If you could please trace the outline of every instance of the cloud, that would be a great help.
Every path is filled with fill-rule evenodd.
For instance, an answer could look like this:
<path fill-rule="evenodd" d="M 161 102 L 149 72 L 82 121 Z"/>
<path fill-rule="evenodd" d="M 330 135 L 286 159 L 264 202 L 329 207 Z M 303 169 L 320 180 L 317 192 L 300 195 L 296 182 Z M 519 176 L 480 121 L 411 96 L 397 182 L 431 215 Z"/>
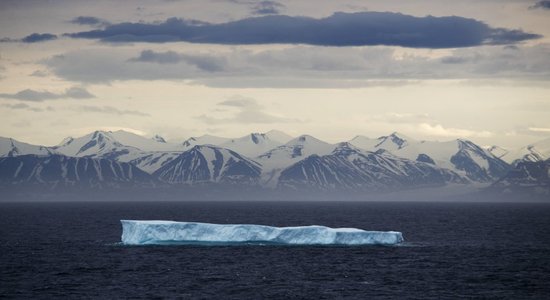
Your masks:
<path fill-rule="evenodd" d="M 11 43 L 20 42 L 20 40 L 18 39 L 16 39 L 4 37 L 5 38 L 0 38 L 0 43 Z"/>
<path fill-rule="evenodd" d="M 235 96 L 229 99 L 218 103 L 218 105 L 223 106 L 236 107 L 244 109 L 252 110 L 256 110 L 261 108 L 261 105 L 258 104 L 257 101 L 251 98 L 248 98 L 240 96 Z"/>
<path fill-rule="evenodd" d="M 431 122 L 434 120 L 427 114 L 422 114 L 400 113 L 391 112 L 381 115 L 376 115 L 368 117 L 366 121 L 375 122 L 380 122 L 394 124 L 408 124 L 422 122 Z"/>
<path fill-rule="evenodd" d="M 151 116 L 150 114 L 142 112 L 135 110 L 121 110 L 114 107 L 108 106 L 91 106 L 83 105 L 76 108 L 74 109 L 77 111 L 91 113 L 97 113 L 117 115 L 129 115 L 147 117 Z"/>
<path fill-rule="evenodd" d="M 57 36 L 53 34 L 46 33 L 42 34 L 37 33 L 33 33 L 33 34 L 27 36 L 21 39 L 22 42 L 27 43 L 33 43 L 47 41 L 53 40 L 57 39 Z"/>
<path fill-rule="evenodd" d="M 24 110 L 36 112 L 40 112 L 45 111 L 41 108 L 32 107 L 26 104 L 22 103 L 18 103 L 16 104 L 2 104 L 3 107 L 6 107 L 10 109 L 17 110 Z"/>
<path fill-rule="evenodd" d="M 433 137 L 450 138 L 469 138 L 473 137 L 484 138 L 493 136 L 492 132 L 484 130 L 477 130 L 460 128 L 448 127 L 444 126 L 440 121 L 427 114 L 420 114 L 406 113 L 391 112 L 383 114 L 369 116 L 364 120 L 373 128 L 379 127 L 388 128 L 391 130 L 396 130 L 410 133 L 414 135 L 421 135 L 433 138 Z"/>
<path fill-rule="evenodd" d="M 473 130 L 457 128 L 452 128 L 444 127 L 443 125 L 439 124 L 422 123 L 417 125 L 417 132 L 423 133 L 430 136 L 449 137 L 469 138 L 474 137 L 490 137 L 494 134 L 492 132 L 483 130 Z"/>
<path fill-rule="evenodd" d="M 67 89 L 64 94 L 61 94 L 62 98 L 85 99 L 94 98 L 95 96 L 87 91 L 87 90 L 81 87 L 70 87 L 72 88 Z"/>
<path fill-rule="evenodd" d="M 226 63 L 225 59 L 223 57 L 219 57 L 208 55 L 195 55 L 181 54 L 173 51 L 157 52 L 150 50 L 143 50 L 138 57 L 132 58 L 128 61 L 137 62 L 145 62 L 163 64 L 171 64 L 178 63 L 183 61 L 190 65 L 194 66 L 201 70 L 208 72 L 216 72 L 224 70 Z"/>
<path fill-rule="evenodd" d="M 550 10 L 550 1 L 546 0 L 542 0 L 544 1 L 539 1 L 537 2 L 533 5 L 528 8 L 532 9 L 539 9 Z"/>
<path fill-rule="evenodd" d="M 47 91 L 39 91 L 28 89 L 22 90 L 16 93 L 11 94 L 7 93 L 0 93 L 0 98 L 13 99 L 22 101 L 39 102 L 49 100 L 64 99 L 68 98 L 73 99 L 85 99 L 94 98 L 95 96 L 82 87 L 71 87 L 60 93 L 56 93 Z"/>
<path fill-rule="evenodd" d="M 513 129 L 506 132 L 505 133 L 506 136 L 510 137 L 526 135 L 528 136 L 539 137 L 548 138 L 550 133 L 550 127 L 546 126 L 518 126 Z"/>
<path fill-rule="evenodd" d="M 235 108 L 236 110 L 232 116 L 228 117 L 214 117 L 203 114 L 195 118 L 209 124 L 226 124 L 230 123 L 251 124 L 265 124 L 278 123 L 301 122 L 300 120 L 287 118 L 262 111 L 265 108 L 254 99 L 241 96 L 234 96 L 229 99 L 218 103 L 218 106 Z"/>
<path fill-rule="evenodd" d="M 91 16 L 79 16 L 69 21 L 71 23 L 81 25 L 88 25 L 101 27 L 109 25 L 111 23 L 103 19 Z"/>
<path fill-rule="evenodd" d="M 244 50 L 237 48 L 222 52 L 205 54 L 188 51 L 184 52 L 157 52 L 150 50 L 139 51 L 115 48 L 79 50 L 52 57 L 43 61 L 51 73 L 63 79 L 85 83 L 108 83 L 118 80 L 187 80 L 191 83 L 226 88 L 236 87 L 273 88 L 292 87 L 341 88 L 379 86 L 399 86 L 420 80 L 433 79 L 483 80 L 488 79 L 511 79 L 517 82 L 545 81 L 550 79 L 550 45 L 545 44 L 534 46 L 522 46 L 517 48 L 490 46 L 452 50 L 448 56 L 440 57 L 424 56 L 413 52 L 405 55 L 397 55 L 395 48 L 386 47 L 346 48 L 303 46 L 259 51 Z"/>
<path fill-rule="evenodd" d="M 550 133 L 550 128 L 538 127 L 531 127 L 527 129 L 534 132 L 539 132 Z"/>
<path fill-rule="evenodd" d="M 37 77 L 47 77 L 48 75 L 49 74 L 45 71 L 41 70 L 38 70 L 34 71 L 34 72 L 30 74 L 30 76 Z"/>
<path fill-rule="evenodd" d="M 274 14 L 280 14 L 286 7 L 286 6 L 280 3 L 275 1 L 271 1 L 267 0 L 268 1 L 261 1 L 253 6 L 252 9 L 252 13 L 255 14 L 259 15 Z"/>
<path fill-rule="evenodd" d="M 98 39 L 107 42 L 142 42 L 159 43 L 185 41 L 192 43 L 204 43 L 238 45 L 251 44 L 302 44 L 326 46 L 367 46 L 382 45 L 418 48 L 447 48 L 468 47 L 484 45 L 501 45 L 512 44 L 541 37 L 540 35 L 502 28 L 494 28 L 478 20 L 455 16 L 445 17 L 419 17 L 389 12 L 370 12 L 344 13 L 340 12 L 325 18 L 317 19 L 306 17 L 298 17 L 279 15 L 273 15 L 242 19 L 225 23 L 214 24 L 175 18 L 170 18 L 160 23 L 125 23 L 113 24 L 101 29 L 65 34 L 74 38 Z"/>

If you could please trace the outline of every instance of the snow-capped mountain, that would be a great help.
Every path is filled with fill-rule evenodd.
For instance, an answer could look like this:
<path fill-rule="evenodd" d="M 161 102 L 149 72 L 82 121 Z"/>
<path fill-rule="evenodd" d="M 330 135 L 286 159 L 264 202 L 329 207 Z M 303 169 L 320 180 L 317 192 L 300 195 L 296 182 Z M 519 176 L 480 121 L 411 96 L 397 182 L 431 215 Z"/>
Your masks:
<path fill-rule="evenodd" d="M 104 159 L 96 159 L 85 157 L 69 157 L 58 154 L 46 156 L 28 155 L 0 158 L 0 184 L 5 188 L 13 188 L 18 186 L 33 187 L 39 187 L 53 189 L 70 187 L 81 188 L 94 188 L 101 189 L 108 188 L 153 186 L 157 181 L 152 177 L 138 168 L 128 163 L 120 163 L 112 160 Z"/>
<path fill-rule="evenodd" d="M 383 149 L 392 152 L 403 148 L 411 144 L 419 142 L 402 134 L 395 132 L 390 135 L 380 137 L 376 139 L 372 139 L 364 136 L 357 136 L 350 141 L 351 144 L 361 149 L 369 151 L 375 151 L 379 149 Z"/>
<path fill-rule="evenodd" d="M 550 138 L 540 141 L 515 150 L 509 150 L 503 149 L 497 146 L 489 147 L 489 151 L 502 159 L 508 163 L 514 165 L 522 161 L 528 161 L 533 162 L 542 161 L 546 160 L 550 158 Z M 498 154 L 504 152 L 500 157 Z"/>
<path fill-rule="evenodd" d="M 159 152 L 152 151 L 150 152 L 135 152 L 120 156 L 117 159 L 117 161 L 130 163 L 136 166 L 147 173 L 151 174 L 180 155 L 183 152 Z"/>
<path fill-rule="evenodd" d="M 219 145 L 231 139 L 227 138 L 215 136 L 214 136 L 206 134 L 199 137 L 192 137 L 186 140 L 182 143 L 185 149 L 189 149 L 197 145 Z"/>
<path fill-rule="evenodd" d="M 229 149 L 248 157 L 255 157 L 272 149 L 282 145 L 282 143 L 271 139 L 268 134 L 253 133 L 243 137 L 235 139 L 231 139 L 219 145 L 221 147 Z"/>
<path fill-rule="evenodd" d="M 78 138 L 67 138 L 62 143 L 52 148 L 56 151 L 67 156 L 80 157 L 87 157 L 111 159 L 119 162 L 130 163 L 151 174 L 166 163 L 184 151 L 183 145 L 167 143 L 161 136 L 156 136 L 151 139 L 121 130 L 113 132 L 97 131 Z"/>
<path fill-rule="evenodd" d="M 252 184 L 257 184 L 259 180 L 261 172 L 261 167 L 258 163 L 247 158 L 233 151 L 226 149 L 210 145 L 197 145 L 191 149 L 182 153 L 163 166 L 153 173 L 154 176 L 167 183 L 184 183 L 188 184 L 205 183 L 215 183 Z"/>
<path fill-rule="evenodd" d="M 253 133 L 237 138 L 226 138 L 209 135 L 204 135 L 200 137 L 192 137 L 183 142 L 183 146 L 188 149 L 196 145 L 213 145 L 229 149 L 249 157 L 255 157 L 281 145 L 286 143 L 293 138 L 282 131 L 272 130 L 266 133 Z"/>
<path fill-rule="evenodd" d="M 29 144 L 21 142 L 11 138 L 0 137 L 0 157 L 11 157 L 15 156 L 31 154 L 36 155 L 48 155 L 56 153 L 55 151 L 47 147 Z"/>
<path fill-rule="evenodd" d="M 58 152 L 67 156 L 82 157 L 93 157 L 114 158 L 131 152 L 142 151 L 184 151 L 182 146 L 175 144 L 170 144 L 159 140 L 158 137 L 155 139 L 151 139 L 135 134 L 121 130 L 117 131 L 97 131 L 78 138 L 67 138 L 60 144 L 52 148 Z"/>
<path fill-rule="evenodd" d="M 399 157 L 430 163 L 442 168 L 445 168 L 466 176 L 473 181 L 484 182 L 489 182 L 503 176 L 509 168 L 508 164 L 503 161 L 488 151 L 470 141 L 461 139 L 446 142 L 430 141 L 417 141 L 398 133 L 394 133 L 390 135 L 383 137 L 377 139 L 378 143 L 369 143 L 367 139 L 361 138 L 356 138 L 349 143 L 368 151 L 376 151 L 380 149 L 386 150 Z M 371 146 L 371 148 L 364 148 L 367 146 Z"/>
<path fill-rule="evenodd" d="M 262 166 L 262 182 L 267 185 L 272 187 L 276 186 L 280 172 L 289 166 L 311 155 L 317 155 L 322 156 L 330 153 L 334 150 L 335 145 L 324 142 L 309 135 L 303 135 L 293 139 L 283 145 L 277 147 L 258 156 L 256 159 Z"/>
<path fill-rule="evenodd" d="M 60 153 L 67 156 L 78 157 L 91 157 L 111 159 L 115 159 L 120 156 L 133 152 L 141 151 L 138 148 L 122 144 L 109 132 L 101 131 L 96 131 L 82 137 L 65 139 L 63 143 L 51 148 Z"/>
<path fill-rule="evenodd" d="M 144 182 L 154 181 L 157 186 L 204 184 L 237 187 L 279 188 L 284 189 L 349 190 L 365 192 L 422 187 L 433 187 L 450 184 L 491 183 L 506 175 L 499 183 L 518 186 L 529 180 L 538 165 L 517 165 L 522 171 L 507 172 L 511 167 L 498 157 L 508 157 L 515 152 L 496 147 L 484 149 L 470 141 L 461 139 L 446 142 L 428 141 L 419 141 L 397 133 L 375 139 L 359 136 L 347 143 L 331 144 L 307 135 L 303 135 L 280 144 L 290 137 L 282 132 L 272 131 L 262 134 L 256 133 L 235 139 L 206 136 L 187 140 L 188 145 L 206 143 L 188 148 L 182 144 L 167 143 L 160 135 L 149 138 L 122 131 L 97 131 L 78 138 L 68 138 L 55 147 L 36 146 L 0 137 L 0 155 L 18 160 L 2 160 L 0 187 L 29 185 L 33 186 L 92 187 L 143 186 Z M 541 161 L 550 154 L 550 139 L 522 148 L 519 162 Z"/>
<path fill-rule="evenodd" d="M 151 139 L 159 143 L 165 143 L 165 144 L 167 143 L 165 139 L 162 136 L 158 135 L 154 135 Z"/>
<path fill-rule="evenodd" d="M 381 138 L 379 138 L 375 139 L 360 135 L 358 135 L 353 138 L 353 139 L 349 141 L 350 144 L 354 146 L 367 151 L 376 150 L 376 146 L 381 143 Z"/>
<path fill-rule="evenodd" d="M 293 137 L 281 131 L 275 130 L 271 130 L 263 134 L 268 137 L 270 140 L 275 141 L 281 144 L 281 145 L 284 144 L 288 143 L 289 141 L 293 139 Z"/>
<path fill-rule="evenodd" d="M 327 190 L 353 190 L 360 191 L 387 190 L 391 188 L 430 186 L 436 186 L 448 183 L 468 183 L 467 179 L 452 171 L 438 167 L 428 163 L 414 161 L 397 157 L 384 150 L 380 150 L 376 152 L 369 152 L 361 150 L 348 143 L 339 143 L 331 154 L 321 156 L 317 155 L 312 155 L 283 170 L 280 175 L 278 185 L 279 187 L 297 189 L 309 188 Z"/>
<path fill-rule="evenodd" d="M 509 162 L 504 159 L 510 152 L 510 151 L 501 147 L 494 145 L 489 147 L 488 146 L 487 150 L 496 157 L 500 158 L 509 163 Z"/>
<path fill-rule="evenodd" d="M 550 196 L 550 159 L 545 161 L 535 161 L 537 162 L 523 160 L 518 162 L 506 175 L 497 181 L 491 186 L 491 190 L 496 191 L 494 190 L 504 193 L 523 193 Z"/>

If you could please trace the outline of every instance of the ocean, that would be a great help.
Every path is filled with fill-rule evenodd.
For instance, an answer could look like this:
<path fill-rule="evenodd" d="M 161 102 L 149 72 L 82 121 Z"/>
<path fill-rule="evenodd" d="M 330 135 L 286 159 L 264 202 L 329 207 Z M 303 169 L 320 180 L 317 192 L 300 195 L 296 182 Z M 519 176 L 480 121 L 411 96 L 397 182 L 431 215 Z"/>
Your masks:
<path fill-rule="evenodd" d="M 95 298 L 108 299 L 131 298 L 235 299 L 440 299 L 474 298 L 515 299 L 526 298 L 541 299 L 550 297 L 550 204 L 538 203 L 338 202 L 197 202 L 70 202 L 38 203 L 0 203 L 0 298 Z M 277 226 L 322 225 L 333 227 L 353 227 L 369 230 L 391 230 L 403 232 L 406 242 L 398 246 L 284 246 L 276 245 L 192 246 L 124 246 L 120 244 L 121 227 L 119 219 L 146 219 L 224 223 L 244 223 Z"/>

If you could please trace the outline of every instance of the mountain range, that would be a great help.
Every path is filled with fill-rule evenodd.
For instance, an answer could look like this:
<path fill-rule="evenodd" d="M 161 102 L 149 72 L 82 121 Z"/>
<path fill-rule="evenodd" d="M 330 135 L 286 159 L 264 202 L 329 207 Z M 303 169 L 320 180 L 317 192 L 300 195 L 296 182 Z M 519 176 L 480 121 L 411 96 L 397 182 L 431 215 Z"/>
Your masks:
<path fill-rule="evenodd" d="M 460 139 L 442 142 L 434 141 L 420 141 L 396 132 L 377 138 L 357 136 L 351 140 L 333 144 L 325 142 L 309 135 L 293 137 L 279 131 L 272 130 L 266 133 L 254 133 L 238 138 L 225 138 L 208 135 L 190 138 L 180 143 L 169 143 L 159 135 L 149 138 L 124 131 L 98 131 L 76 138 L 68 137 L 56 146 L 49 147 L 24 143 L 10 138 L 0 138 L 0 187 L 15 190 L 30 186 L 48 189 L 72 188 L 111 189 L 141 187 L 155 188 L 168 187 L 218 186 L 253 187 L 270 190 L 379 192 L 452 185 L 482 185 L 502 190 L 511 189 L 521 181 L 521 186 L 535 186 L 544 192 L 548 185 L 542 175 L 533 179 L 532 173 L 524 170 L 538 168 L 537 174 L 543 174 L 550 156 L 550 139 L 511 151 L 495 146 L 484 148 L 468 140 Z"/>

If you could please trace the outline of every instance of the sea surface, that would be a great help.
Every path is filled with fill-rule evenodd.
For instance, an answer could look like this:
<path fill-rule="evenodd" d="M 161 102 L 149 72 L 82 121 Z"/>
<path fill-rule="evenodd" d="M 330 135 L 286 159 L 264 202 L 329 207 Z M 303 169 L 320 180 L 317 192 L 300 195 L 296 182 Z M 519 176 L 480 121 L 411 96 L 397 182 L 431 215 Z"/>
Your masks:
<path fill-rule="evenodd" d="M 550 299 L 550 204 L 511 203 L 311 202 L 96 202 L 76 203 L 0 203 L 0 298 L 34 299 L 39 298 L 94 298 L 109 299 L 132 298 L 231 299 L 455 299 L 461 298 L 508 299 Z M 151 219 L 224 223 L 250 223 L 276 226 L 323 225 L 334 227 L 354 227 L 369 230 L 391 230 L 403 232 L 406 242 L 399 246 L 217 246 L 120 246 L 121 225 L 119 219 Z"/>

